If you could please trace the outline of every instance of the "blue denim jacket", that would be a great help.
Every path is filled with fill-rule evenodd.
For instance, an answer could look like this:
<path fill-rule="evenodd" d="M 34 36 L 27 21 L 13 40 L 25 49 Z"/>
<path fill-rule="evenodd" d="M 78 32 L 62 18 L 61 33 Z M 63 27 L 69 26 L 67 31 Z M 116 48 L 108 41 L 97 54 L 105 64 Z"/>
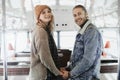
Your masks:
<path fill-rule="evenodd" d="M 79 32 L 76 37 L 76 39 L 74 47 L 73 53 L 71 57 L 70 63 L 72 63 L 69 66 L 71 70 L 70 72 L 71 74 L 71 80 L 91 80 L 91 77 L 94 77 L 99 78 L 100 70 L 100 58 L 102 51 L 103 43 L 102 38 L 100 33 L 95 26 L 91 23 L 89 22 L 91 21 L 87 21 L 83 27 Z"/>

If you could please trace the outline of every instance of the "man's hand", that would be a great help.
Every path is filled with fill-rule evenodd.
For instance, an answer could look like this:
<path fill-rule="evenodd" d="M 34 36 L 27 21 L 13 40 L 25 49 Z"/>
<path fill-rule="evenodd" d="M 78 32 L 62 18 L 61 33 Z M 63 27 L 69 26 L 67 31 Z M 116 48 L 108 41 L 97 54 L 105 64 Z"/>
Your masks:
<path fill-rule="evenodd" d="M 63 79 L 66 79 L 64 80 L 68 79 L 69 75 L 69 72 L 65 70 L 62 71 L 63 75 L 62 74 Z"/>

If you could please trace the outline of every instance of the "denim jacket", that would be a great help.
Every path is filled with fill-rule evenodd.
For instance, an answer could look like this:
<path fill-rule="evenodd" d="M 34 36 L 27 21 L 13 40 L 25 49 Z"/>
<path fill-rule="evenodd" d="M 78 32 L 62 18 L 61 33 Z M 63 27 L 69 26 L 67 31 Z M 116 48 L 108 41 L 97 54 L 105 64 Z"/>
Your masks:
<path fill-rule="evenodd" d="M 88 20 L 85 24 L 82 29 L 80 29 L 78 34 L 76 35 L 76 39 L 74 47 L 73 54 L 72 54 L 69 67 L 70 67 L 71 71 L 70 70 L 71 76 L 71 80 L 92 80 L 89 78 L 94 77 L 99 78 L 100 70 L 100 58 L 102 51 L 103 43 L 102 38 L 100 33 L 94 25 Z"/>

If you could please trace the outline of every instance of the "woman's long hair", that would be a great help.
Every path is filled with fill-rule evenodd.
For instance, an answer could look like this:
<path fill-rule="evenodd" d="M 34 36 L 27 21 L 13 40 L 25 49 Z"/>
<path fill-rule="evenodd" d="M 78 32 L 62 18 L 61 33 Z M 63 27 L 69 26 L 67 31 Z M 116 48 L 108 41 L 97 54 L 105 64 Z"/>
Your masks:
<path fill-rule="evenodd" d="M 39 28 L 40 27 L 47 29 L 45 28 L 49 28 L 50 32 L 54 31 L 53 30 L 54 22 L 54 17 L 52 13 L 52 17 L 51 20 L 48 24 L 47 26 L 43 21 L 38 18 L 36 24 Z M 49 9 L 51 10 L 50 7 Z M 39 14 L 39 16 L 40 16 L 40 15 Z"/>

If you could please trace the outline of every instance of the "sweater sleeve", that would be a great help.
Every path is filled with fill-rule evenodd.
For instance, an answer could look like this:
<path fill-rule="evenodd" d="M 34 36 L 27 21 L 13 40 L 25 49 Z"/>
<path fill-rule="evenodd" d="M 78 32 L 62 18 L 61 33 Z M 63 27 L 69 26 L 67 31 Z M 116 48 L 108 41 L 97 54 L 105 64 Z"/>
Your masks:
<path fill-rule="evenodd" d="M 41 63 L 53 73 L 57 76 L 58 75 L 60 75 L 60 72 L 56 67 L 53 60 L 51 55 L 52 53 L 50 55 L 50 51 L 49 47 L 47 34 L 45 30 L 41 28 L 42 29 L 39 29 L 35 35 L 36 35 L 35 40 L 35 42 L 38 53 Z"/>

